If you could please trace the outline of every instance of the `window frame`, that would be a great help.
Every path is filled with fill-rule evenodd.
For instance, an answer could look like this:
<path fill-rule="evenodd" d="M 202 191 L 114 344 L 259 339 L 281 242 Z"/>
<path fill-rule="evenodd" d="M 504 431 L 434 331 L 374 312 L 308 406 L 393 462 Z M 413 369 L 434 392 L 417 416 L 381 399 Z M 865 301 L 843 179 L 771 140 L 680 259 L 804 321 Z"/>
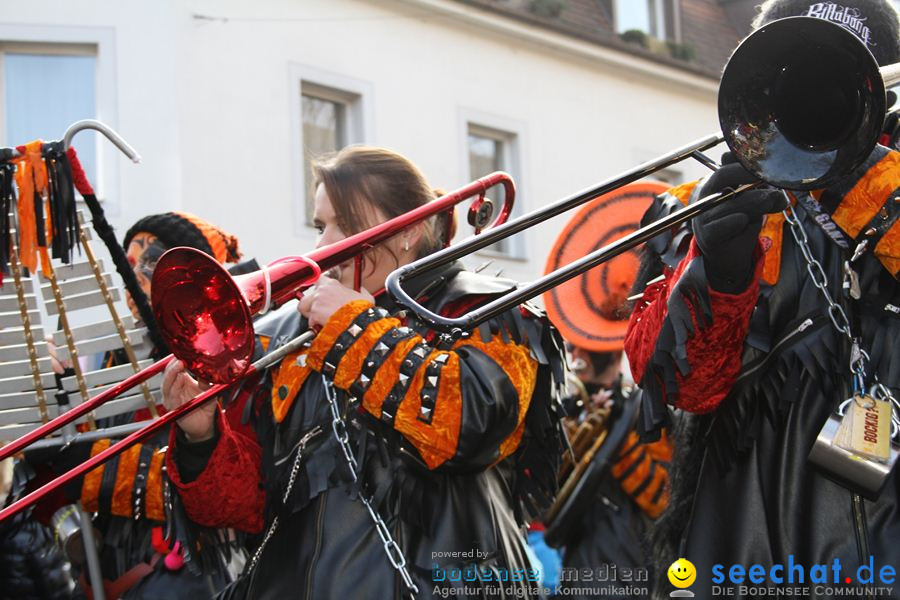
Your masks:
<path fill-rule="evenodd" d="M 527 194 L 522 165 L 522 158 L 525 154 L 526 126 L 523 122 L 472 109 L 461 108 L 460 113 L 460 159 L 461 181 L 468 183 L 475 179 L 470 170 L 469 139 L 470 134 L 482 136 L 503 142 L 502 170 L 510 174 L 516 184 L 516 196 L 510 220 L 527 213 Z M 526 239 L 530 232 L 525 231 L 508 238 L 510 246 L 508 252 L 502 252 L 489 247 L 479 250 L 476 255 L 519 262 L 528 262 L 529 254 Z M 465 220 L 465 216 L 461 211 L 459 228 L 465 237 L 471 234 L 471 229 Z M 467 206 L 459 207 L 460 211 L 467 210 Z"/>
<path fill-rule="evenodd" d="M 648 29 L 640 29 L 648 35 L 662 41 L 670 40 L 681 42 L 680 21 L 680 6 L 678 0 L 653 0 L 653 9 L 650 13 L 650 18 L 661 31 L 651 31 L 650 25 L 654 23 L 648 23 Z M 621 29 L 619 22 L 619 5 L 623 2 L 632 2 L 636 0 L 613 0 L 612 4 L 613 24 L 616 33 L 622 33 L 626 30 Z M 668 22 L 671 21 L 673 31 L 669 32 Z"/>
<path fill-rule="evenodd" d="M 298 63 L 290 63 L 289 69 L 290 109 L 293 183 L 292 198 L 294 229 L 294 237 L 307 237 L 313 226 L 307 219 L 306 204 L 310 183 L 306 181 L 305 165 L 305 146 L 303 139 L 302 97 L 306 95 L 327 101 L 343 104 L 345 145 L 372 143 L 374 128 L 374 87 L 372 83 Z"/>
<path fill-rule="evenodd" d="M 83 27 L 0 24 L 0 98 L 5 98 L 5 53 L 10 52 L 25 52 L 33 54 L 64 55 L 92 55 L 96 58 L 95 97 L 96 119 L 118 132 L 118 114 L 115 39 L 114 27 Z M 93 134 L 98 136 L 96 163 L 97 173 L 92 185 L 108 216 L 113 217 L 121 213 L 119 170 L 120 150 L 99 134 Z M 0 111 L 0 135 L 6 136 L 5 111 Z M 77 136 L 73 145 L 78 149 Z M 60 131 L 60 139 L 65 132 Z M 89 135 L 83 131 L 80 135 Z"/>

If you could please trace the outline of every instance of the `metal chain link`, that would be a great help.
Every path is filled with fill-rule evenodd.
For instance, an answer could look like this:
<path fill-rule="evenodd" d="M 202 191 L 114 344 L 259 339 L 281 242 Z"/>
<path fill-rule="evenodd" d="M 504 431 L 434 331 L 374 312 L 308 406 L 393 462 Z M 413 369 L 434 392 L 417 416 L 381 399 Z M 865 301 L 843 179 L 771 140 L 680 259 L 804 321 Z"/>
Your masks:
<path fill-rule="evenodd" d="M 357 472 L 358 464 L 349 444 L 349 435 L 345 421 L 341 416 L 332 382 L 323 376 L 323 382 L 333 418 L 332 429 L 347 462 L 353 480 L 356 485 L 359 498 L 367 510 L 376 527 L 376 531 L 382 541 L 384 550 L 393 568 L 396 569 L 410 593 L 411 598 L 415 599 L 419 591 L 406 566 L 407 561 L 400 547 L 393 538 L 387 525 L 372 505 L 371 500 L 365 495 L 359 482 Z"/>
<path fill-rule="evenodd" d="M 859 340 L 853 337 L 850 322 L 843 308 L 831 296 L 827 288 L 828 282 L 821 264 L 812 253 L 807 235 L 793 209 L 787 192 L 781 191 L 787 203 L 787 207 L 782 213 L 790 226 L 791 233 L 807 264 L 807 269 L 815 287 L 819 289 L 828 306 L 827 313 L 835 329 L 849 340 L 851 344 L 850 370 L 856 379 L 855 384 L 858 391 L 865 392 L 866 374 L 866 366 L 870 358 L 867 352 L 860 347 Z M 886 386 L 876 382 L 879 393 L 896 407 L 900 405 Z M 892 411 L 893 438 L 897 439 L 900 434 L 900 421 L 895 415 L 896 409 Z M 864 248 L 858 247 L 851 261 L 859 258 Z M 841 414 L 846 400 L 839 409 Z"/>
<path fill-rule="evenodd" d="M 282 505 L 286 504 L 293 489 L 297 476 L 299 473 L 305 448 L 310 441 L 322 433 L 321 427 L 317 426 L 305 434 L 298 443 L 296 447 L 296 455 L 291 468 L 290 476 L 282 498 Z M 247 577 L 252 572 L 261 556 L 265 547 L 275 532 L 279 523 L 279 516 L 276 515 L 266 532 L 263 539 L 252 556 L 245 571 Z"/>
<path fill-rule="evenodd" d="M 819 289 L 828 306 L 828 314 L 836 330 L 847 337 L 852 344 L 857 342 L 852 336 L 850 322 L 843 308 L 833 300 L 827 289 L 827 277 L 821 264 L 813 255 L 808 242 L 808 237 L 799 220 L 790 206 L 783 211 L 784 216 L 791 228 L 791 232 L 807 264 L 807 269 L 815 287 Z M 787 201 L 791 202 L 786 192 L 782 192 Z"/>

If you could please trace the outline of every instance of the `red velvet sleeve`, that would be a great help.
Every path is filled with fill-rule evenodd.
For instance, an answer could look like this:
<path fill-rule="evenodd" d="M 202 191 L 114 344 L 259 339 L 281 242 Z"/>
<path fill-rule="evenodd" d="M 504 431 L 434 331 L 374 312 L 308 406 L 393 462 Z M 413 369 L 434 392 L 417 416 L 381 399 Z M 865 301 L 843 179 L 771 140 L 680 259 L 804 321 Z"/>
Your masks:
<path fill-rule="evenodd" d="M 257 440 L 246 433 L 249 429 L 239 431 L 232 427 L 221 412 L 217 411 L 217 428 L 220 433 L 218 442 L 205 469 L 196 480 L 186 483 L 182 481 L 174 457 L 176 446 L 175 427 L 170 435 L 167 468 L 169 478 L 177 489 L 189 518 L 201 526 L 212 527 L 231 527 L 246 532 L 255 533 L 262 530 L 265 499 L 265 494 L 261 484 L 261 450 Z"/>
<path fill-rule="evenodd" d="M 675 406 L 694 413 L 707 413 L 713 411 L 729 393 L 740 371 L 742 349 L 748 330 L 750 317 L 757 300 L 759 289 L 759 274 L 764 261 L 758 259 L 756 277 L 744 292 L 736 295 L 721 293 L 708 287 L 712 313 L 712 323 L 702 328 L 697 321 L 695 309 L 689 304 L 695 333 L 687 342 L 687 358 L 690 369 L 688 374 L 677 373 L 678 395 Z M 665 280 L 649 285 L 632 313 L 625 341 L 625 349 L 635 381 L 640 382 L 656 349 L 657 339 L 666 317 L 670 293 L 691 261 L 701 259 L 697 244 L 692 240 L 688 253 L 673 271 L 667 271 Z"/>

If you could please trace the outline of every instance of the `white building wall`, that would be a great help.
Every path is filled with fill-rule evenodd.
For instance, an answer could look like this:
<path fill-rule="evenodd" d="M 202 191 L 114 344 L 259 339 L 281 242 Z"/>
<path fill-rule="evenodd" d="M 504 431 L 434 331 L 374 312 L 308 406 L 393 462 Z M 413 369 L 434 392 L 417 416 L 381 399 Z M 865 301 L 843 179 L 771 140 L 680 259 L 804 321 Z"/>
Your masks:
<path fill-rule="evenodd" d="M 122 232 L 136 219 L 149 213 L 183 209 L 203 216 L 239 236 L 244 251 L 263 262 L 313 248 L 314 231 L 298 226 L 297 185 L 301 180 L 297 141 L 292 129 L 298 114 L 295 73 L 305 70 L 356 82 L 369 92 L 364 141 L 401 151 L 420 165 L 433 185 L 450 190 L 467 182 L 465 120 L 474 116 L 516 128 L 520 137 L 519 200 L 528 212 L 716 130 L 714 82 L 479 11 L 449 0 L 162 0 L 147 1 L 87 0 L 15 2 L 0 0 L 0 41 L 45 35 L 51 43 L 62 32 L 91 39 L 99 30 L 112 39 L 99 58 L 113 63 L 110 76 L 97 84 L 114 109 L 100 114 L 142 154 L 144 163 L 135 167 L 105 144 L 103 168 L 110 219 Z M 537 277 L 565 216 L 525 234 L 526 261 L 500 260 L 506 275 L 523 281 Z M 685 163 L 681 168 L 688 178 L 704 173 L 700 167 Z"/>

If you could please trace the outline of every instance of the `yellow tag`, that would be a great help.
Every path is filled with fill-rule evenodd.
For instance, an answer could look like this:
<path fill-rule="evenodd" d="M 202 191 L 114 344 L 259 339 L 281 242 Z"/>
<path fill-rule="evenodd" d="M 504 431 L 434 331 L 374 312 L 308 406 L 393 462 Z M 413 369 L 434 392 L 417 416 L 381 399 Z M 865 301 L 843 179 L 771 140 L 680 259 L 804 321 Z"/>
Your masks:
<path fill-rule="evenodd" d="M 840 420 L 841 421 L 837 431 L 832 441 L 832 444 L 845 449 L 850 450 L 851 448 L 851 436 L 853 416 L 853 412 L 850 405 L 853 404 L 852 399 Z"/>
<path fill-rule="evenodd" d="M 852 420 L 850 426 L 850 437 L 848 450 L 864 457 L 884 463 L 888 462 L 890 455 L 890 436 L 891 406 L 889 402 L 881 400 L 876 400 L 868 396 L 856 396 L 848 408 L 852 415 Z"/>

